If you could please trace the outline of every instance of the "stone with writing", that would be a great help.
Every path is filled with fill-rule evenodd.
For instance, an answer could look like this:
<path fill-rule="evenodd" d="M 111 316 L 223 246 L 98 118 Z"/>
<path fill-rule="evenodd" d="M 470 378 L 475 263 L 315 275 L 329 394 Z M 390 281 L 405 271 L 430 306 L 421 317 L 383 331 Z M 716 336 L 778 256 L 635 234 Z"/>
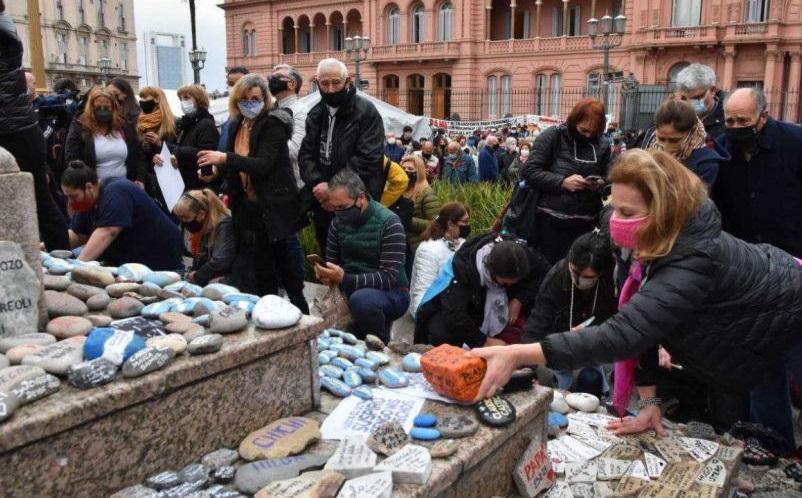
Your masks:
<path fill-rule="evenodd" d="M 243 310 L 230 306 L 225 306 L 214 311 L 209 314 L 209 332 L 225 334 L 239 331 L 247 327 L 248 323 L 247 313 Z"/>
<path fill-rule="evenodd" d="M 46 290 L 62 291 L 66 291 L 71 284 L 71 280 L 67 276 L 51 275 L 43 275 L 43 283 Z"/>
<path fill-rule="evenodd" d="M 642 450 L 638 447 L 627 444 L 619 444 L 611 447 L 604 454 L 605 458 L 610 458 L 624 460 L 635 460 L 641 458 L 642 454 Z"/>
<path fill-rule="evenodd" d="M 353 479 L 347 479 L 336 498 L 391 498 L 393 490 L 393 484 L 392 473 L 385 471 L 370 474 Z"/>
<path fill-rule="evenodd" d="M 660 482 L 668 484 L 681 490 L 690 489 L 694 484 L 696 478 L 703 466 L 695 462 L 689 462 L 683 461 L 683 462 L 672 464 L 666 469 L 660 479 Z"/>
<path fill-rule="evenodd" d="M 618 483 L 615 489 L 616 495 L 624 495 L 624 496 L 636 494 L 649 485 L 649 481 L 644 480 L 633 476 L 625 475 Z"/>
<path fill-rule="evenodd" d="M 368 400 L 373 399 L 373 389 L 366 385 L 361 385 L 351 390 L 351 394 L 355 396 L 364 400 Z"/>
<path fill-rule="evenodd" d="M 25 259 L 23 250 L 19 244 L 9 241 L 0 241 L 0 337 L 13 336 L 30 333 L 37 331 L 40 289 L 40 283 L 35 271 L 30 267 Z"/>
<path fill-rule="evenodd" d="M 208 496 L 203 498 L 246 498 L 244 495 L 233 489 L 224 486 L 219 484 L 217 484 L 210 487 L 205 490 Z"/>
<path fill-rule="evenodd" d="M 690 455 L 698 462 L 704 462 L 711 458 L 718 450 L 719 445 L 715 442 L 697 438 L 684 437 L 680 437 L 679 442 Z"/>
<path fill-rule="evenodd" d="M 217 352 L 221 349 L 223 341 L 223 336 L 219 334 L 208 334 L 206 335 L 200 335 L 189 341 L 187 350 L 191 355 L 208 354 Z"/>
<path fill-rule="evenodd" d="M 370 351 L 365 354 L 365 358 L 369 360 L 374 361 L 380 366 L 385 365 L 390 363 L 390 358 L 387 354 L 383 352 L 374 351 Z"/>
<path fill-rule="evenodd" d="M 252 495 L 267 485 L 272 482 L 297 477 L 302 471 L 318 468 L 324 465 L 330 457 L 332 453 L 307 453 L 282 458 L 258 460 L 248 463 L 238 468 L 235 478 L 235 486 L 240 492 Z"/>
<path fill-rule="evenodd" d="M 323 472 L 320 477 L 313 479 L 302 476 L 295 478 L 274 482 L 269 484 L 256 493 L 255 498 L 335 498 L 340 487 L 345 479 L 343 475 L 336 472 Z"/>
<path fill-rule="evenodd" d="M 145 348 L 145 342 L 143 338 L 138 335 L 132 330 L 120 330 L 112 328 L 95 328 L 86 339 L 84 346 L 84 357 L 88 360 L 104 357 L 116 365 L 120 366 L 135 353 L 140 350 Z"/>
<path fill-rule="evenodd" d="M 382 455 L 389 456 L 395 453 L 409 442 L 409 437 L 404 429 L 398 422 L 387 422 L 378 427 L 367 439 L 367 446 L 373 451 Z"/>
<path fill-rule="evenodd" d="M 162 491 L 162 498 L 191 498 L 194 493 L 203 489 L 206 485 L 206 483 L 202 481 L 197 481 L 195 482 L 183 483 L 175 487 Z M 198 498 L 197 496 L 192 498 Z"/>
<path fill-rule="evenodd" d="M 569 485 L 574 498 L 595 498 L 594 492 L 592 484 L 588 483 L 573 483 Z"/>
<path fill-rule="evenodd" d="M 716 457 L 722 460 L 729 461 L 735 461 L 743 453 L 743 449 L 739 446 L 724 446 L 722 445 L 716 454 Z"/>
<path fill-rule="evenodd" d="M 320 378 L 320 384 L 322 389 L 325 389 L 334 395 L 343 398 L 352 394 L 352 389 L 342 381 L 334 377 L 326 376 L 325 375 Z M 332 366 L 330 364 L 320 368 Z"/>
<path fill-rule="evenodd" d="M 397 388 L 406 387 L 409 383 L 409 379 L 406 374 L 393 367 L 388 367 L 378 372 L 378 377 L 381 384 L 389 388 Z"/>
<path fill-rule="evenodd" d="M 86 265 L 82 265 L 74 268 L 71 273 L 71 277 L 73 281 L 80 284 L 84 284 L 97 287 L 104 288 L 114 283 L 115 279 L 114 275 L 110 272 L 93 266 Z"/>
<path fill-rule="evenodd" d="M 156 336 L 146 339 L 146 347 L 159 348 L 168 348 L 174 351 L 176 355 L 183 353 L 187 348 L 187 340 L 180 334 L 169 334 L 162 336 Z"/>
<path fill-rule="evenodd" d="M 236 468 L 232 466 L 223 466 L 215 469 L 211 471 L 211 477 L 215 482 L 224 484 L 232 482 L 236 474 Z"/>
<path fill-rule="evenodd" d="M 628 460 L 624 460 L 611 458 L 599 458 L 597 461 L 597 478 L 600 480 L 619 480 L 626 472 L 632 462 Z"/>
<path fill-rule="evenodd" d="M 344 437 L 340 442 L 335 451 L 324 467 L 325 470 L 337 472 L 342 474 L 348 479 L 358 477 L 372 472 L 377 460 L 377 455 L 367 446 L 365 437 L 356 437 Z"/>
<path fill-rule="evenodd" d="M 477 419 L 468 413 L 447 413 L 439 417 L 436 427 L 444 438 L 462 438 L 471 436 L 477 432 L 479 428 L 479 423 Z"/>
<path fill-rule="evenodd" d="M 18 398 L 20 405 L 28 404 L 53 394 L 59 390 L 61 382 L 58 378 L 50 374 L 45 375 L 26 380 L 20 383 L 18 387 L 13 390 L 14 395 Z"/>
<path fill-rule="evenodd" d="M 595 498 L 607 498 L 613 496 L 615 493 L 615 488 L 614 490 L 615 483 L 612 483 L 604 481 L 598 481 L 593 484 L 593 490 Z"/>
<path fill-rule="evenodd" d="M 568 462 L 565 466 L 565 478 L 568 483 L 585 482 L 590 483 L 595 482 L 598 471 L 598 464 L 596 460 L 585 460 L 587 461 L 573 462 Z"/>
<path fill-rule="evenodd" d="M 302 452 L 306 447 L 320 439 L 319 423 L 312 419 L 301 417 L 290 417 L 280 419 L 268 425 L 249 434 L 241 443 L 239 447 L 239 453 L 242 458 L 250 461 L 258 459 L 271 459 L 294 455 Z"/>
<path fill-rule="evenodd" d="M 723 488 L 727 479 L 727 471 L 724 463 L 717 458 L 711 458 L 698 474 L 696 478 L 696 482 L 701 485 L 708 485 Z"/>
<path fill-rule="evenodd" d="M 651 484 L 637 495 L 638 498 L 678 498 L 681 492 L 680 490 L 668 484 L 657 482 Z"/>
<path fill-rule="evenodd" d="M 15 395 L 13 391 L 4 391 L 0 390 L 0 423 L 10 418 L 16 410 L 20 404 L 19 398 Z"/>
<path fill-rule="evenodd" d="M 108 306 L 108 311 L 111 316 L 116 319 L 128 318 L 139 315 L 145 305 L 140 301 L 131 297 L 125 296 L 115 300 Z"/>
<path fill-rule="evenodd" d="M 84 284 L 73 283 L 67 288 L 66 292 L 71 295 L 83 301 L 86 301 L 93 296 L 99 294 L 105 293 L 104 289 L 102 288 Z"/>
<path fill-rule="evenodd" d="M 50 345 L 39 351 L 29 355 L 23 358 L 21 364 L 26 365 L 31 365 L 40 367 L 49 373 L 57 375 L 67 375 L 69 368 L 82 362 L 84 358 L 83 349 L 84 337 L 75 337 L 75 338 L 58 342 Z"/>
<path fill-rule="evenodd" d="M 522 455 L 513 471 L 513 478 L 520 495 L 526 498 L 533 498 L 543 491 L 551 487 L 557 477 L 551 467 L 551 463 L 545 442 L 537 440 L 533 440 Z"/>
<path fill-rule="evenodd" d="M 671 464 L 681 462 L 683 458 L 687 453 L 684 448 L 677 439 L 669 437 L 670 438 L 664 438 L 654 443 L 655 447 L 666 462 Z"/>
<path fill-rule="evenodd" d="M 647 470 L 643 462 L 640 459 L 632 461 L 625 474 L 626 475 L 634 477 L 648 481 L 650 478 Z"/>
<path fill-rule="evenodd" d="M 394 483 L 425 485 L 428 480 L 432 471 L 432 465 L 431 456 L 428 449 L 419 445 L 408 444 L 399 451 L 394 454 L 375 466 L 375 471 L 391 471 Z"/>
<path fill-rule="evenodd" d="M 494 427 L 503 427 L 511 424 L 516 418 L 516 412 L 515 408 L 509 400 L 501 396 L 494 396 L 476 403 L 475 408 L 479 420 L 489 426 Z"/>
<path fill-rule="evenodd" d="M 421 372 L 421 367 L 420 360 L 422 356 L 420 353 L 411 352 L 406 355 L 402 358 L 402 367 L 404 371 L 409 372 Z"/>
<path fill-rule="evenodd" d="M 595 412 L 599 405 L 599 400 L 596 396 L 586 393 L 577 392 L 573 393 L 570 393 L 565 396 L 565 401 L 570 407 L 583 412 L 590 413 Z"/>
<path fill-rule="evenodd" d="M 465 350 L 451 345 L 443 344 L 422 355 L 420 359 L 421 369 L 426 379 L 436 392 L 444 396 L 460 401 L 468 402 L 473 400 L 476 396 L 480 385 L 486 371 L 486 361 L 482 358 L 468 357 Z"/>
<path fill-rule="evenodd" d="M 11 366 L 0 371 L 0 392 L 4 392 L 9 393 L 18 387 L 23 382 L 27 380 L 45 375 L 46 373 L 41 367 L 30 365 L 20 365 L 18 366 Z"/>
<path fill-rule="evenodd" d="M 122 375 L 127 378 L 131 378 L 138 377 L 165 367 L 175 357 L 175 352 L 169 348 L 161 348 L 147 347 L 136 352 L 125 361 L 122 367 Z"/>
<path fill-rule="evenodd" d="M 112 381 L 118 369 L 118 365 L 106 359 L 101 357 L 72 366 L 68 372 L 68 382 L 75 387 L 82 389 L 87 389 L 103 385 Z"/>
<path fill-rule="evenodd" d="M 46 327 L 46 332 L 56 337 L 62 339 L 77 336 L 86 336 L 94 327 L 92 322 L 83 317 L 75 316 L 60 316 L 49 321 Z"/>
<path fill-rule="evenodd" d="M 84 302 L 66 293 L 53 291 L 45 291 L 45 302 L 49 317 L 54 318 L 62 316 L 82 316 L 88 312 L 88 308 Z M 2 314 L 2 308 L 0 308 L 0 317 Z"/>
<path fill-rule="evenodd" d="M 667 465 L 666 461 L 656 455 L 649 452 L 644 451 L 644 458 L 648 474 L 651 479 L 659 479 L 664 471 Z"/>
<path fill-rule="evenodd" d="M 58 340 L 53 335 L 44 333 L 30 333 L 19 335 L 0 337 L 0 352 L 5 353 L 15 347 L 23 345 L 37 345 L 46 346 L 54 343 Z"/>
<path fill-rule="evenodd" d="M 157 490 L 139 484 L 122 489 L 109 497 L 112 498 L 163 498 L 163 495 Z"/>
<path fill-rule="evenodd" d="M 150 477 L 145 480 L 145 485 L 156 490 L 162 490 L 172 488 L 181 484 L 182 481 L 177 472 L 171 471 L 165 471 Z"/>
<path fill-rule="evenodd" d="M 228 448 L 221 448 L 205 455 L 201 460 L 202 464 L 212 469 L 216 469 L 222 467 L 232 466 L 239 458 L 239 454 L 238 451 Z"/>
<path fill-rule="evenodd" d="M 140 263 L 126 263 L 118 267 L 117 274 L 122 281 L 137 282 L 142 282 L 144 276 L 152 272 L 152 270 L 145 265 Z"/>
<path fill-rule="evenodd" d="M 191 463 L 178 472 L 178 476 L 182 482 L 188 483 L 201 481 L 207 483 L 209 480 L 210 469 L 207 467 L 199 463 Z"/>

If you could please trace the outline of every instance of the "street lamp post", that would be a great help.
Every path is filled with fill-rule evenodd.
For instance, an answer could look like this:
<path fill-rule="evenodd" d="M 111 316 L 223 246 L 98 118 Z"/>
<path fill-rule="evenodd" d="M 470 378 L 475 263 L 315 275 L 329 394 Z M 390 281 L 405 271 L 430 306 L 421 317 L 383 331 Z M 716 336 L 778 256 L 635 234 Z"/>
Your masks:
<path fill-rule="evenodd" d="M 609 14 L 605 14 L 601 19 L 592 18 L 587 21 L 588 25 L 588 33 L 591 40 L 592 48 L 603 50 L 603 70 L 602 101 L 607 105 L 609 79 L 609 51 L 621 45 L 625 31 L 627 18 L 621 13 L 613 19 Z M 601 35 L 601 39 L 597 41 L 598 35 Z M 601 33 L 598 32 L 600 27 Z"/>
<path fill-rule="evenodd" d="M 362 85 L 360 73 L 360 63 L 367 59 L 367 54 L 370 48 L 370 39 L 366 36 L 358 36 L 350 37 L 345 38 L 345 50 L 347 55 L 355 64 L 356 89 L 360 90 L 362 89 Z"/>
<path fill-rule="evenodd" d="M 204 67 L 207 53 L 203 48 L 192 50 L 189 54 L 190 61 L 193 69 L 194 77 L 194 84 L 200 84 L 200 72 Z"/>
<path fill-rule="evenodd" d="M 97 66 L 102 75 L 102 82 L 104 85 L 108 84 L 109 76 L 111 72 L 112 66 L 112 60 L 108 57 L 102 57 L 98 59 Z"/>

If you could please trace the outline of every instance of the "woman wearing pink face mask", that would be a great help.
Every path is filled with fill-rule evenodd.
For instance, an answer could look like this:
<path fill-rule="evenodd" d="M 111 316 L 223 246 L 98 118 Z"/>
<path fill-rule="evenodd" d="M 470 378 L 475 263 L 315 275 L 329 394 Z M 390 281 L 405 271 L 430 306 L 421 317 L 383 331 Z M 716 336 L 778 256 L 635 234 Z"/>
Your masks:
<path fill-rule="evenodd" d="M 790 405 L 787 400 L 786 366 L 802 382 L 802 271 L 792 256 L 772 246 L 748 244 L 722 231 L 719 212 L 708 197 L 702 180 L 665 152 L 627 151 L 611 169 L 613 215 L 610 221 L 610 236 L 617 246 L 631 250 L 634 260 L 620 296 L 618 313 L 603 323 L 575 332 L 552 334 L 539 343 L 474 350 L 471 354 L 488 359 L 488 369 L 477 397 L 491 396 L 506 383 L 514 369 L 526 365 L 543 364 L 553 369 L 569 369 L 617 361 L 614 405 L 626 407 L 633 381 L 637 381 L 641 401 L 639 415 L 614 422 L 610 428 L 619 433 L 638 432 L 653 428 L 662 435 L 660 403 L 648 375 L 657 368 L 657 346 L 661 344 L 686 371 L 711 384 L 735 389 L 750 390 L 754 419 L 756 406 L 775 415 L 757 420 L 780 431 L 792 448 L 793 440 Z"/>

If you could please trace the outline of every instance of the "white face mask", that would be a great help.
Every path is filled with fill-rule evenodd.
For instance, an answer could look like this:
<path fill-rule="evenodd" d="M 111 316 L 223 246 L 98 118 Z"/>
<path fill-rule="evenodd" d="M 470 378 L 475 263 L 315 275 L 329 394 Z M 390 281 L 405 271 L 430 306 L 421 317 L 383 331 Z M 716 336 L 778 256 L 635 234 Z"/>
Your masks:
<path fill-rule="evenodd" d="M 196 112 L 196 107 L 195 103 L 191 100 L 182 100 L 181 103 L 182 110 L 185 115 L 190 115 Z"/>
<path fill-rule="evenodd" d="M 394 137 L 390 137 L 392 138 L 387 138 L 387 142 L 389 145 L 393 145 L 396 144 L 396 138 Z"/>

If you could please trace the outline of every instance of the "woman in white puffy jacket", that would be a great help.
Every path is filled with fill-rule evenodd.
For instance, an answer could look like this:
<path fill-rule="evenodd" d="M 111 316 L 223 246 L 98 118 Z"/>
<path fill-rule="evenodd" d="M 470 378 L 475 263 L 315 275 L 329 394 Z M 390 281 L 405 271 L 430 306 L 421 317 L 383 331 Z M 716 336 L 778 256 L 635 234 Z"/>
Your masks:
<path fill-rule="evenodd" d="M 462 204 L 458 202 L 452 202 L 444 205 L 440 210 L 437 216 L 421 235 L 421 242 L 416 251 L 411 275 L 409 312 L 413 319 L 420 301 L 443 267 L 461 245 L 470 233 L 469 210 Z"/>

